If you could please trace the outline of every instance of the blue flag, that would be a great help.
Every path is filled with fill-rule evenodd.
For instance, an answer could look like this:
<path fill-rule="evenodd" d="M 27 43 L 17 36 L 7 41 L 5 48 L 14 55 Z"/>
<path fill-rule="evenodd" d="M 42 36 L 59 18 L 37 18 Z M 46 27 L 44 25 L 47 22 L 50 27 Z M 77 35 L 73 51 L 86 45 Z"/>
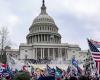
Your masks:
<path fill-rule="evenodd" d="M 78 62 L 75 58 L 75 56 L 73 56 L 72 61 L 72 66 L 73 64 L 76 68 L 78 66 Z"/>

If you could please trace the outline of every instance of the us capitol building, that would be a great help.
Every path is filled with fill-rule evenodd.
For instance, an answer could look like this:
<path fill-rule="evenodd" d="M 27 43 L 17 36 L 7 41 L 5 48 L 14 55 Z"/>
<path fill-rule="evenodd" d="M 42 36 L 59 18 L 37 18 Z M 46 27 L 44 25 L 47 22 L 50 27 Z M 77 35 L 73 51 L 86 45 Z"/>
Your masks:
<path fill-rule="evenodd" d="M 64 61 L 71 60 L 71 59 L 73 55 L 80 61 L 84 60 L 87 56 L 87 54 L 88 52 L 84 50 L 84 51 L 77 45 L 70 44 L 66 43 L 61 43 L 61 39 L 62 37 L 58 31 L 59 31 L 59 29 L 56 24 L 52 17 L 50 17 L 46 11 L 46 8 L 44 0 L 43 1 L 40 14 L 34 19 L 32 24 L 29 28 L 29 33 L 26 37 L 27 41 L 27 43 L 21 43 L 18 50 L 10 49 L 8 49 L 8 53 L 13 55 L 14 56 L 15 56 L 22 60 L 28 59 L 29 60 L 39 60 L 43 59 L 52 60 L 56 61 L 60 59 L 60 60 Z"/>

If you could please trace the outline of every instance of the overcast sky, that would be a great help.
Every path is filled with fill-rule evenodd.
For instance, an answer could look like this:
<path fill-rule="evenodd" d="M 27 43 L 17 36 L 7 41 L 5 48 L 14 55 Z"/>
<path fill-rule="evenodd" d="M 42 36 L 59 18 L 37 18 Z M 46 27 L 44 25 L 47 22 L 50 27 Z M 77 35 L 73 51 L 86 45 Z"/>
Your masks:
<path fill-rule="evenodd" d="M 45 2 L 47 9 L 48 14 L 55 20 L 57 27 L 58 25 L 59 31 L 59 32 L 62 36 L 62 43 L 77 44 L 83 49 L 88 49 L 88 45 L 86 39 L 87 38 L 91 38 L 100 41 L 100 0 L 45 0 Z M 31 25 L 34 19 L 40 12 L 40 8 L 42 4 L 42 0 L 0 0 L 0 27 L 4 26 L 8 27 L 9 33 L 9 37 L 13 43 L 13 46 L 16 48 L 18 48 L 19 44 L 22 43 L 26 42 L 26 35 L 28 34 L 30 25 Z"/>

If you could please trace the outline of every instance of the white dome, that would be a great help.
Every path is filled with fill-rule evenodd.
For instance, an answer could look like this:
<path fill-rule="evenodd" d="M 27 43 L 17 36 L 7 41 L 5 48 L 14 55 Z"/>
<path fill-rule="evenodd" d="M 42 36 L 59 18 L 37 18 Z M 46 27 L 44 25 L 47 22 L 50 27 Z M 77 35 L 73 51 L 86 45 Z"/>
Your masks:
<path fill-rule="evenodd" d="M 55 24 L 55 23 L 52 17 L 49 16 L 46 12 L 46 8 L 44 2 L 43 3 L 41 8 L 41 12 L 40 15 L 35 18 L 33 22 L 33 25 L 37 23 L 48 23 Z"/>
<path fill-rule="evenodd" d="M 52 19 L 48 14 L 41 14 L 35 18 L 33 22 L 33 24 L 40 23 L 50 23 L 55 24 L 54 19 L 53 21 L 53 17 Z"/>
<path fill-rule="evenodd" d="M 61 43 L 61 36 L 58 32 L 58 28 L 55 23 L 52 17 L 51 17 L 47 14 L 46 9 L 44 2 L 44 0 L 43 1 L 43 3 L 41 8 L 41 12 L 34 20 L 32 24 L 29 29 L 30 32 L 29 33 L 26 38 L 27 38 L 27 42 L 28 44 L 37 43 L 42 43 L 40 42 L 45 43 L 57 43 L 55 44 Z"/>

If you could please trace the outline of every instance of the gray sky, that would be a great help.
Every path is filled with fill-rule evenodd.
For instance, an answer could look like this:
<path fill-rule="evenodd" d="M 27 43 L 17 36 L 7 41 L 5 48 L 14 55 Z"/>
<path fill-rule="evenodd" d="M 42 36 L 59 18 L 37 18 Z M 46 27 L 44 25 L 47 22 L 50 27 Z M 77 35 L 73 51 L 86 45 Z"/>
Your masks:
<path fill-rule="evenodd" d="M 92 39 L 100 41 L 100 5 L 100 0 L 45 0 L 48 14 L 55 20 L 56 24 L 59 28 L 59 32 L 62 36 L 62 42 L 65 43 L 73 44 L 77 44 L 83 49 L 88 49 L 88 45 L 86 39 L 87 38 L 92 38 Z M 14 48 L 18 48 L 19 44 L 22 43 L 26 42 L 26 35 L 28 34 L 28 30 L 34 19 L 40 12 L 40 8 L 42 4 L 42 0 L 0 0 L 0 27 L 4 26 L 8 27 L 9 32 L 9 36 L 10 38 L 13 43 Z"/>

